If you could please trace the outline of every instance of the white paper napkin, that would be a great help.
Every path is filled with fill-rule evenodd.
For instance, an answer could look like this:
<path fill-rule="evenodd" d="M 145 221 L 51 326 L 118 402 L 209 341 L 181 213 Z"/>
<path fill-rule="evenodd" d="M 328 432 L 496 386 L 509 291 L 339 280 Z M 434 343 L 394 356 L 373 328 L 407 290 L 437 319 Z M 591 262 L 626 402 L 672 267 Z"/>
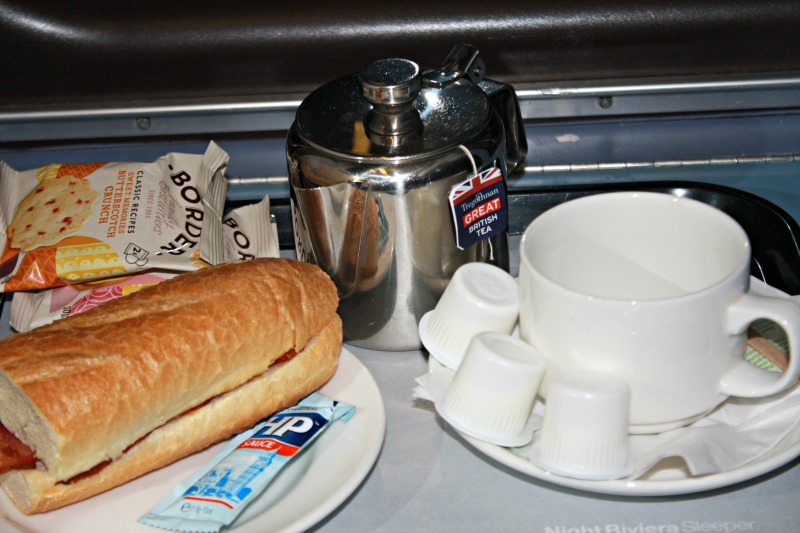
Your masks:
<path fill-rule="evenodd" d="M 726 472 L 756 461 L 781 443 L 787 446 L 800 442 L 800 386 L 796 385 L 784 393 L 764 399 L 749 399 L 731 398 L 707 416 L 692 425 L 656 435 L 639 435 L 631 437 L 631 451 L 636 467 L 629 479 L 641 477 L 660 461 L 668 457 L 682 457 L 691 473 L 696 476 Z"/>

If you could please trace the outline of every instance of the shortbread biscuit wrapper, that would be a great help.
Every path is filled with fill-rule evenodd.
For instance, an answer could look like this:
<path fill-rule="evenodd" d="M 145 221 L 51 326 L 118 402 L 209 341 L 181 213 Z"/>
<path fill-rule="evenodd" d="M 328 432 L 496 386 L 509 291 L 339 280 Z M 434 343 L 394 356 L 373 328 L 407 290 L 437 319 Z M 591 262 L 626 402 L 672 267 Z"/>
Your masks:
<path fill-rule="evenodd" d="M 25 332 L 50 323 L 91 309 L 106 302 L 132 293 L 180 274 L 176 271 L 162 271 L 154 269 L 131 275 L 104 279 L 93 282 L 67 285 L 55 288 L 15 293 L 11 302 L 10 325 L 16 331 Z M 223 263 L 265 257 L 280 256 L 276 223 L 271 219 L 269 196 L 259 202 L 238 208 L 225 215 L 222 224 L 224 243 Z"/>
<path fill-rule="evenodd" d="M 227 185 L 224 174 L 229 155 L 212 141 L 204 154 L 169 153 L 150 163 L 128 163 L 53 164 L 27 171 L 17 171 L 0 161 L 0 291 L 7 292 L 49 288 L 133 274 L 151 269 L 185 271 L 198 269 L 204 256 L 219 256 L 223 241 L 221 223 Z"/>

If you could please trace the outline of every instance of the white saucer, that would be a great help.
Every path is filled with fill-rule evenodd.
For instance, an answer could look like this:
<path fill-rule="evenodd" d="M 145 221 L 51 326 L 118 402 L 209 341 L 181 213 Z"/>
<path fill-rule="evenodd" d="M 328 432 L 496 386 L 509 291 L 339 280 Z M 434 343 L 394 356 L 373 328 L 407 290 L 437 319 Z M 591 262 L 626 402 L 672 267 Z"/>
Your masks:
<path fill-rule="evenodd" d="M 565 477 L 544 470 L 531 463 L 528 458 L 529 448 L 509 448 L 496 445 L 468 436 L 454 428 L 464 440 L 482 454 L 522 474 L 560 486 L 596 493 L 627 496 L 665 496 L 687 494 L 724 487 L 752 479 L 786 465 L 800 455 L 800 442 L 780 444 L 752 463 L 724 472 L 701 476 L 693 476 L 688 470 L 682 460 L 664 460 L 642 477 L 634 480 L 587 480 Z M 442 364 L 430 355 L 428 365 L 430 371 L 444 368 Z"/>
<path fill-rule="evenodd" d="M 526 458 L 514 453 L 513 449 L 499 447 L 462 435 L 465 440 L 481 453 L 520 473 L 561 486 L 597 493 L 628 496 L 664 496 L 694 493 L 728 486 L 755 478 L 772 471 L 792 461 L 800 455 L 800 443 L 795 443 L 789 446 L 778 446 L 755 462 L 727 472 L 703 476 L 692 476 L 680 463 L 670 464 L 665 462 L 658 466 L 644 478 L 633 480 L 605 480 L 599 481 L 574 479 L 560 476 L 539 469 Z"/>
<path fill-rule="evenodd" d="M 291 533 L 305 531 L 336 510 L 361 484 L 377 459 L 385 437 L 385 412 L 383 400 L 376 382 L 365 366 L 347 349 L 342 349 L 337 373 L 320 390 L 323 394 L 356 407 L 355 415 L 346 423 L 335 423 L 320 436 L 316 443 L 287 468 L 242 514 L 225 533 Z M 4 492 L 0 490 L 0 532 L 105 533 L 111 531 L 122 533 L 151 533 L 163 531 L 138 523 L 138 518 L 150 509 L 176 485 L 211 459 L 226 443 L 220 444 L 92 498 L 48 513 L 26 516 L 19 512 Z"/>

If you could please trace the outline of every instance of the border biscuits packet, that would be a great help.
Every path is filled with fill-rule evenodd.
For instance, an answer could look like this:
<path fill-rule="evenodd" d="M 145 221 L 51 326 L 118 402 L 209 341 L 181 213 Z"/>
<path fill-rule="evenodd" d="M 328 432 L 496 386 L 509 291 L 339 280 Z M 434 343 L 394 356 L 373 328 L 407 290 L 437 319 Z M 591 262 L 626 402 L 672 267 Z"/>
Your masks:
<path fill-rule="evenodd" d="M 0 161 L 0 291 L 7 292 L 48 288 L 131 274 L 148 269 L 185 271 L 197 269 L 201 253 L 214 256 L 222 245 L 221 222 L 227 184 L 224 174 L 229 158 L 227 153 L 212 141 L 203 155 L 169 153 L 150 163 L 128 163 L 55 164 L 20 172 Z"/>
<path fill-rule="evenodd" d="M 66 317 L 81 313 L 113 299 L 136 292 L 142 288 L 159 283 L 180 274 L 175 271 L 163 271 L 152 269 L 137 274 L 103 279 L 89 283 L 71 284 L 55 288 L 15 293 L 11 302 L 10 325 L 16 331 L 25 332 Z M 222 220 L 224 247 L 223 261 L 227 262 L 264 257 L 278 257 L 280 254 L 276 224 L 271 221 L 269 197 L 265 197 L 262 201 L 233 210 Z"/>

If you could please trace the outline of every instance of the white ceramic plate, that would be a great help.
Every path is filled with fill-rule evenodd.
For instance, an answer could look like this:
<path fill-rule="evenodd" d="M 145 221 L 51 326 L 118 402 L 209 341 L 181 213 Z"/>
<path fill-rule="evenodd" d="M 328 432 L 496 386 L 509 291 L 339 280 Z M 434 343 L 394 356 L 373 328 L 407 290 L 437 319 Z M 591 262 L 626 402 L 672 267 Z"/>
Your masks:
<path fill-rule="evenodd" d="M 784 447 L 779 446 L 754 463 L 726 472 L 704 476 L 692 476 L 680 463 L 671 464 L 664 462 L 645 478 L 631 481 L 621 480 L 595 481 L 574 479 L 560 476 L 541 470 L 526 459 L 515 454 L 509 449 L 490 444 L 462 435 L 465 440 L 481 453 L 520 473 L 561 486 L 597 493 L 628 496 L 663 496 L 687 494 L 724 487 L 752 479 L 772 471 L 788 463 L 800 455 L 800 444 Z"/>
<path fill-rule="evenodd" d="M 264 493 L 247 508 L 227 531 L 234 533 L 284 533 L 306 530 L 330 514 L 355 491 L 370 471 L 380 452 L 385 436 L 385 410 L 379 388 L 369 372 L 353 354 L 343 348 L 336 375 L 319 391 L 337 400 L 355 406 L 356 414 L 346 423 L 336 422 L 327 429 L 312 446 L 283 472 Z M 149 510 L 183 479 L 201 467 L 223 447 L 223 443 L 88 500 L 51 512 L 27 517 L 20 513 L 0 490 L 0 532 L 106 533 L 112 531 L 122 533 L 153 533 L 161 530 L 137 523 L 138 518 Z"/>
<path fill-rule="evenodd" d="M 498 446 L 466 435 L 453 428 L 468 443 L 484 455 L 518 472 L 531 477 L 565 487 L 597 493 L 628 496 L 664 496 L 686 494 L 719 488 L 749 480 L 777 469 L 800 456 L 800 443 L 780 444 L 755 462 L 727 472 L 702 476 L 693 476 L 680 460 L 664 460 L 643 478 L 634 480 L 584 480 L 565 477 L 540 469 L 523 456 L 523 450 L 516 453 L 514 449 Z M 441 363 L 429 356 L 429 370 L 433 371 L 444 367 Z"/>

